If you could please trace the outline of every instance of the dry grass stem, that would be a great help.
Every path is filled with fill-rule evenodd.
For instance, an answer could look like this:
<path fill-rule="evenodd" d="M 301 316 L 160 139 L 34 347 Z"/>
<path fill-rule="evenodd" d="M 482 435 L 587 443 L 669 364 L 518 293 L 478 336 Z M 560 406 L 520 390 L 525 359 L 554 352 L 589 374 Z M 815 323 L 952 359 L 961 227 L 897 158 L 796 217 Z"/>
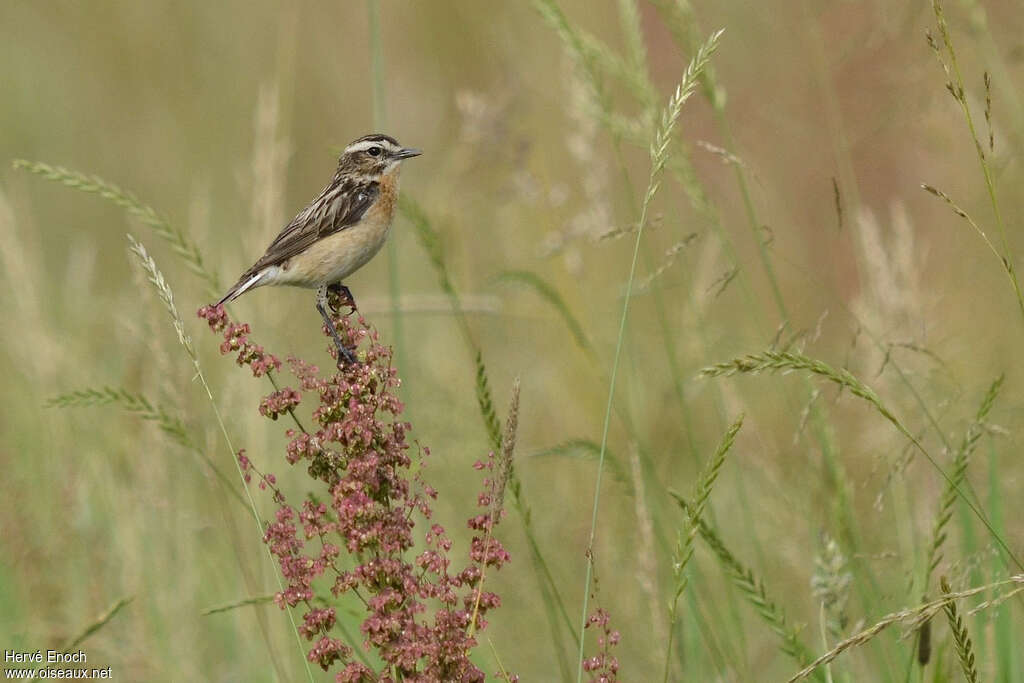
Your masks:
<path fill-rule="evenodd" d="M 940 610 L 953 601 L 969 597 L 1011 584 L 1024 584 L 1024 574 L 1019 574 L 1006 579 L 964 591 L 949 593 L 938 599 L 927 602 L 917 606 L 889 614 L 873 625 L 840 642 L 832 649 L 820 656 L 809 665 L 788 679 L 788 683 L 805 679 L 820 667 L 832 661 L 844 652 L 867 643 L 893 624 L 902 623 L 908 624 L 908 633 L 915 633 L 924 622 L 928 621 Z"/>

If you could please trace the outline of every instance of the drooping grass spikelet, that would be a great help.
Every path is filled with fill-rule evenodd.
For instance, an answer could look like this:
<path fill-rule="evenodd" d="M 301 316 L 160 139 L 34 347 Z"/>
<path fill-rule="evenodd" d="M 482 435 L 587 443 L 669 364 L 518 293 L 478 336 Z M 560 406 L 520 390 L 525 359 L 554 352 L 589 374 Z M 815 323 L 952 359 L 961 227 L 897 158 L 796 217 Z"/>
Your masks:
<path fill-rule="evenodd" d="M 181 420 L 168 414 L 164 408 L 154 406 L 142 393 L 133 393 L 124 388 L 115 388 L 107 386 L 100 389 L 90 388 L 63 393 L 49 399 L 46 404 L 49 407 L 68 408 L 98 406 L 117 404 L 127 411 L 137 415 L 144 420 L 155 422 L 160 429 L 170 436 L 176 442 L 186 448 L 194 449 L 195 447 Z"/>
<path fill-rule="evenodd" d="M 666 648 L 664 671 L 664 680 L 668 681 L 674 632 L 677 619 L 678 602 L 688 583 L 686 572 L 687 566 L 693 555 L 695 542 L 706 505 L 715 481 L 743 423 L 742 413 L 725 432 L 713 456 L 707 463 L 696 484 L 692 499 L 693 505 L 685 508 L 686 518 L 685 523 L 681 525 L 677 537 L 677 543 L 672 560 L 672 566 L 674 582 L 673 593 L 669 600 L 668 623 L 668 641 Z"/>
<path fill-rule="evenodd" d="M 940 598 L 889 614 L 871 626 L 864 629 L 844 640 L 812 662 L 806 667 L 792 676 L 787 683 L 792 683 L 809 677 L 820 667 L 834 660 L 845 651 L 865 644 L 895 623 L 908 623 L 908 633 L 913 633 L 925 622 L 929 620 L 948 603 L 976 595 L 1011 584 L 1024 584 L 1024 574 L 1017 574 L 1006 579 L 958 592 L 947 593 Z"/>
<path fill-rule="evenodd" d="M 806 666 L 812 659 L 812 653 L 800 638 L 798 629 L 790 625 L 784 612 L 768 595 L 763 582 L 757 578 L 752 569 L 745 566 L 735 557 L 718 534 L 705 520 L 701 519 L 697 525 L 701 537 L 721 564 L 729 579 L 773 631 L 781 640 L 780 649 L 802 666 Z M 682 496 L 670 491 L 682 509 L 689 515 L 692 507 Z M 824 677 L 816 672 L 815 676 L 820 680 Z"/>
<path fill-rule="evenodd" d="M 932 0 L 932 6 L 942 43 L 941 47 L 929 31 L 927 35 L 928 43 L 943 68 L 946 79 L 946 87 L 959 105 L 968 128 L 984 178 L 987 193 L 999 233 L 1001 245 L 1000 258 L 1014 291 L 1022 318 L 1024 320 L 1024 292 L 1021 288 L 1014 265 L 1015 260 L 1008 241 L 1007 232 L 996 193 L 994 176 L 983 145 L 978 134 L 969 102 L 965 92 L 964 81 L 953 42 L 940 0 Z M 990 145 L 994 146 L 994 138 L 991 134 L 989 81 L 986 77 L 986 108 L 985 115 L 990 127 Z"/>
<path fill-rule="evenodd" d="M 187 268 L 205 282 L 209 294 L 217 298 L 223 293 L 217 273 L 205 265 L 200 248 L 180 230 L 172 226 L 167 219 L 150 206 L 142 202 L 132 193 L 95 175 L 91 176 L 59 166 L 54 166 L 41 162 L 33 162 L 19 159 L 12 162 L 15 169 L 23 169 L 45 178 L 82 191 L 96 194 L 122 208 L 130 215 L 137 218 L 153 230 L 156 235 L 170 244 L 173 252 L 182 258 Z M 304 429 L 293 412 L 291 415 L 299 429 Z M 268 373 L 268 380 L 277 387 L 273 375 Z"/>
<path fill-rule="evenodd" d="M 1024 592 L 1024 581 L 1022 584 L 1014 588 L 1003 593 L 999 594 L 992 598 L 979 603 L 968 611 L 966 615 L 971 616 L 988 609 L 994 608 Z"/>
<path fill-rule="evenodd" d="M 730 376 L 737 374 L 797 370 L 806 371 L 829 380 L 848 390 L 854 395 L 867 401 L 922 453 L 931 465 L 955 491 L 986 528 L 993 539 L 1017 568 L 1024 569 L 1024 564 L 1017 557 L 981 510 L 968 498 L 922 444 L 882 402 L 875 392 L 845 369 L 837 371 L 826 363 L 795 352 L 778 352 L 770 350 L 757 354 L 750 354 L 704 368 L 700 374 L 705 377 Z"/>
<path fill-rule="evenodd" d="M 968 629 L 963 619 L 959 614 L 955 601 L 951 600 L 944 605 L 944 609 L 953 636 L 955 649 L 966 681 L 970 683 L 977 683 L 978 677 L 972 643 Z M 951 588 L 944 576 L 940 578 L 940 587 L 943 595 L 951 594 Z"/>
<path fill-rule="evenodd" d="M 899 421 L 883 404 L 875 392 L 845 369 L 837 370 L 822 361 L 810 358 L 798 352 L 790 351 L 782 352 L 771 350 L 756 354 L 750 354 L 703 368 L 699 374 L 704 377 L 731 376 L 737 374 L 750 374 L 796 370 L 806 371 L 829 380 L 848 390 L 853 394 L 867 401 L 902 433 L 912 439 L 914 438 Z"/>
<path fill-rule="evenodd" d="M 662 263 L 660 264 L 642 280 L 638 282 L 635 288 L 636 293 L 645 293 L 651 290 L 652 286 L 655 282 L 660 277 L 675 264 L 678 256 L 681 252 L 694 242 L 698 235 L 697 233 L 691 233 L 682 240 L 676 243 L 666 250 L 664 254 Z"/>
<path fill-rule="evenodd" d="M 13 162 L 13 168 L 24 170 L 47 179 L 87 193 L 96 194 L 118 206 L 153 230 L 155 234 L 169 244 L 173 252 L 179 256 L 190 270 L 205 282 L 210 293 L 217 296 L 222 292 L 217 274 L 205 265 L 200 249 L 183 232 L 175 228 L 152 207 L 143 203 L 132 193 L 95 175 L 91 176 L 59 166 L 19 159 Z"/>
<path fill-rule="evenodd" d="M 100 389 L 88 388 L 64 393 L 51 398 L 46 403 L 47 407 L 70 408 L 100 406 L 115 404 L 146 421 L 154 422 L 160 430 L 178 444 L 196 454 L 238 501 L 244 505 L 245 501 L 232 484 L 228 478 L 213 462 L 209 455 L 192 440 L 183 421 L 179 418 L 172 415 L 162 406 L 155 405 L 141 393 L 133 393 L 125 388 L 116 388 L 107 386 Z"/>
<path fill-rule="evenodd" d="M 965 210 L 958 205 L 947 193 L 929 184 L 921 184 L 922 189 L 944 201 L 952 210 L 957 216 L 967 221 L 969 224 L 982 239 L 988 248 L 1000 261 L 1006 270 L 1006 265 L 1003 261 L 1003 257 L 989 238 L 985 232 Z"/>

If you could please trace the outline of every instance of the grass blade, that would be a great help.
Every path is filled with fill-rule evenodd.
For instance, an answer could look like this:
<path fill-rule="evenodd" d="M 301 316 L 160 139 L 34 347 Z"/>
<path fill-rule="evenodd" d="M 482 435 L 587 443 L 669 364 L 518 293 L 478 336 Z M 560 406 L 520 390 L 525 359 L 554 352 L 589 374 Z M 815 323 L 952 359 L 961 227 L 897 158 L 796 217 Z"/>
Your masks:
<path fill-rule="evenodd" d="M 650 145 L 651 167 L 647 190 L 643 198 L 620 321 L 609 386 L 595 488 L 590 529 L 586 555 L 587 559 L 580 629 L 582 635 L 586 624 L 593 568 L 593 552 L 600 498 L 600 489 L 616 382 L 625 333 L 641 242 L 650 205 L 660 186 L 660 179 L 668 158 L 668 148 L 683 104 L 692 94 L 697 84 L 697 78 L 716 48 L 722 33 L 721 29 L 711 35 L 689 64 L 680 83 L 663 113 L 661 124 Z M 577 683 L 583 679 L 584 640 L 581 636 L 577 667 Z"/>

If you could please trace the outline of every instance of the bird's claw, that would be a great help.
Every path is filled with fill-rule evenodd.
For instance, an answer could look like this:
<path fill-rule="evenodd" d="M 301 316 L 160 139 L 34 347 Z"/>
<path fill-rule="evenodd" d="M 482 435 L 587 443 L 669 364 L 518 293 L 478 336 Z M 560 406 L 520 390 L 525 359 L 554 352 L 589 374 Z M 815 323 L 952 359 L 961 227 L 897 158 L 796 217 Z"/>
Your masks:
<path fill-rule="evenodd" d="M 344 314 L 347 317 L 358 311 L 356 303 L 352 294 L 348 287 L 339 283 L 335 283 L 327 286 L 327 303 L 332 312 L 338 315 L 343 307 L 349 307 L 349 312 Z"/>

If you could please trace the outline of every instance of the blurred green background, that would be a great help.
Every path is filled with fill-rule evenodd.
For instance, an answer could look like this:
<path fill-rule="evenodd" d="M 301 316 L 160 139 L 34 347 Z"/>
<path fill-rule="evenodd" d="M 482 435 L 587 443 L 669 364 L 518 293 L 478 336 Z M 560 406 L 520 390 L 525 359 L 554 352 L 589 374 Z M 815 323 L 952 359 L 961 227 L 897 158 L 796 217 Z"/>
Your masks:
<path fill-rule="evenodd" d="M 275 591 L 272 569 L 252 522 L 194 454 L 118 407 L 45 408 L 56 395 L 89 387 L 125 387 L 181 418 L 191 439 L 229 476 L 235 472 L 208 403 L 157 299 L 127 254 L 126 231 L 145 243 L 167 277 L 236 446 L 299 493 L 305 473 L 284 463 L 285 426 L 258 417 L 258 397 L 270 389 L 224 359 L 192 312 L 213 297 L 158 237 L 110 203 L 11 168 L 10 159 L 40 160 L 97 175 L 130 190 L 200 245 L 206 262 L 227 284 L 259 256 L 272 237 L 330 179 L 339 147 L 376 127 L 426 152 L 403 170 L 403 192 L 421 204 L 438 232 L 502 415 L 515 375 L 523 381 L 517 465 L 536 535 L 577 629 L 596 466 L 587 442 L 598 444 L 640 201 L 649 173 L 647 110 L 628 83 L 609 75 L 603 84 L 616 121 L 601 120 L 579 67 L 541 15 L 527 2 L 380 3 L 382 122 L 375 120 L 368 6 L 365 2 L 7 2 L 0 4 L 0 226 L 5 404 L 0 414 L 0 647 L 33 650 L 66 643 L 122 596 L 135 599 L 84 644 L 91 665 L 112 666 L 115 680 L 299 680 L 306 676 L 285 614 L 268 604 L 204 616 L 203 609 Z M 928 3 L 857 2 L 693 3 L 666 2 L 636 4 L 656 107 L 663 107 L 693 52 L 688 39 L 727 29 L 712 60 L 720 111 L 702 87 L 684 106 L 671 162 L 643 237 L 607 448 L 620 469 L 606 468 L 597 533 L 595 598 L 621 632 L 622 680 L 661 680 L 673 549 L 684 519 L 665 491 L 689 492 L 724 430 L 741 411 L 747 420 L 712 495 L 708 518 L 816 653 L 891 611 L 920 602 L 919 573 L 944 481 L 886 421 L 849 393 L 795 377 L 698 378 L 701 367 L 772 346 L 798 348 L 868 382 L 946 468 L 990 382 L 1002 371 L 1008 378 L 968 470 L 971 494 L 1016 554 L 1024 556 L 1024 526 L 1019 522 L 1022 319 L 1000 263 L 970 226 L 920 184 L 946 191 L 1002 249 L 971 135 L 923 32 L 936 23 Z M 474 360 L 412 225 L 399 217 L 388 249 L 348 281 L 363 311 L 397 352 L 412 437 L 433 450 L 426 476 L 440 490 L 437 516 L 461 542 L 480 482 L 470 465 L 489 451 L 476 403 Z M 988 147 L 983 72 L 991 73 L 991 165 L 1011 251 L 1021 248 L 1024 18 L 1016 1 L 951 1 L 946 9 L 978 135 Z M 783 680 L 799 668 L 700 542 L 679 625 L 673 680 Z M 505 600 L 486 632 L 505 667 L 528 680 L 560 680 L 577 656 L 568 632 L 553 640 L 519 516 L 512 510 L 500 531 L 514 561 L 487 582 Z M 310 291 L 261 288 L 233 307 L 268 349 L 329 363 Z M 936 622 L 934 660 L 926 670 L 912 665 L 913 640 L 894 630 L 833 664 L 835 680 L 951 680 L 956 672 L 947 630 Z M 966 510 L 958 505 L 939 570 L 960 589 L 1019 572 Z M 984 680 L 1020 681 L 1021 602 L 1012 600 L 969 619 Z M 565 17 L 630 61 L 629 3 L 564 0 Z M 831 557 L 838 578 L 849 575 L 841 624 L 825 636 L 823 597 L 811 587 Z M 538 290 L 500 275 L 527 270 L 553 287 L 586 336 L 586 347 Z M 474 656 L 485 672 L 499 668 L 485 643 Z"/>

